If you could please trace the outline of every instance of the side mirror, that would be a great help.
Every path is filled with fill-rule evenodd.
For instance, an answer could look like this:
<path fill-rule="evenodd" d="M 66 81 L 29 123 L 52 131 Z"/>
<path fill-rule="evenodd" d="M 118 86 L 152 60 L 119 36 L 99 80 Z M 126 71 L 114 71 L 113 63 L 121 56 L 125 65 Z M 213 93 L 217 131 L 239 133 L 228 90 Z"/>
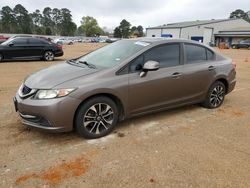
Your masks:
<path fill-rule="evenodd" d="M 14 45 L 14 44 L 12 42 L 7 45 L 10 47 Z"/>
<path fill-rule="evenodd" d="M 155 61 L 152 61 L 150 60 L 148 61 L 144 64 L 142 72 L 140 73 L 140 77 L 144 77 L 148 71 L 155 71 L 159 69 L 160 67 L 160 66 L 159 62 Z"/>

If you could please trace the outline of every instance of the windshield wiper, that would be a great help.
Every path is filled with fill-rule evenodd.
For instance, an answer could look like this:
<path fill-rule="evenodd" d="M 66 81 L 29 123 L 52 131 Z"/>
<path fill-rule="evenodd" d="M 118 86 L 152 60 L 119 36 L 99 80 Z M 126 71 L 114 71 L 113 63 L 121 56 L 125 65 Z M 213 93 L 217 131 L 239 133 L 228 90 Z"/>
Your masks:
<path fill-rule="evenodd" d="M 96 69 L 97 67 L 93 64 L 88 63 L 85 61 L 78 61 L 78 62 L 86 65 L 90 68 L 92 68 Z"/>

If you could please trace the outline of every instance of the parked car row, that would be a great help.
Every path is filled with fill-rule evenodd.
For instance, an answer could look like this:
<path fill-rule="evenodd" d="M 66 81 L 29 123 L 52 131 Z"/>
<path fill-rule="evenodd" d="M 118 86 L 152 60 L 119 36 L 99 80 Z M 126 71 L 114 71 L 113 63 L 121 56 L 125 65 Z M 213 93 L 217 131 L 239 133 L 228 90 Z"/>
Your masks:
<path fill-rule="evenodd" d="M 74 41 L 70 39 L 66 38 L 57 38 L 59 39 L 55 39 L 54 41 L 56 44 L 65 45 L 73 45 L 74 43 Z"/>
<path fill-rule="evenodd" d="M 54 39 L 54 42 L 58 44 L 65 45 L 71 45 L 77 42 L 84 43 L 111 43 L 119 40 L 121 39 L 114 38 L 110 38 L 105 36 L 101 36 L 101 37 L 83 38 L 72 37 L 70 38 L 60 38 Z"/>

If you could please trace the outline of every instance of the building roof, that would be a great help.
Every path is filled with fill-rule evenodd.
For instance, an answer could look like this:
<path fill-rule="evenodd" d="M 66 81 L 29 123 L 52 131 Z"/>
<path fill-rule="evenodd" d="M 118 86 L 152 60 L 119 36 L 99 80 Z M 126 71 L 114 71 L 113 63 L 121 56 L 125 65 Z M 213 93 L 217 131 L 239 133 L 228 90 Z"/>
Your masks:
<path fill-rule="evenodd" d="M 217 33 L 215 33 L 215 36 L 242 36 L 246 37 L 244 36 L 250 37 L 250 25 L 249 23 L 249 27 L 239 27 L 230 29 L 222 30 Z"/>
<path fill-rule="evenodd" d="M 221 30 L 220 32 L 250 32 L 250 24 L 249 22 L 249 27 L 241 27 L 233 28 L 225 30 Z"/>
<path fill-rule="evenodd" d="M 239 18 L 233 18 L 229 19 L 219 19 L 203 20 L 189 21 L 174 23 L 166 24 L 159 26 L 146 28 L 149 29 L 153 29 L 170 28 L 181 28 L 194 26 L 210 24 L 215 23 L 229 21 L 233 20 L 237 20 Z"/>

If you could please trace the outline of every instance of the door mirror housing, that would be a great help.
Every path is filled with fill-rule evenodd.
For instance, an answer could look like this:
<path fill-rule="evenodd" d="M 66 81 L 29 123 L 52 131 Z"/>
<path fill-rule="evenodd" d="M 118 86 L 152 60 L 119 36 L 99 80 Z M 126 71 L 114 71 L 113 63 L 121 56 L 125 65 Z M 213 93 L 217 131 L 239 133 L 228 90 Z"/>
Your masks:
<path fill-rule="evenodd" d="M 143 71 L 155 71 L 159 69 L 160 67 L 160 66 L 159 62 L 155 61 L 150 61 L 152 60 L 148 61 L 144 64 L 143 69 Z"/>
<path fill-rule="evenodd" d="M 140 73 L 140 77 L 144 77 L 148 71 L 155 71 L 159 69 L 160 67 L 160 66 L 159 62 L 150 60 L 148 61 L 144 64 L 142 72 Z"/>
<path fill-rule="evenodd" d="M 7 45 L 10 47 L 14 45 L 15 44 L 11 42 Z"/>

